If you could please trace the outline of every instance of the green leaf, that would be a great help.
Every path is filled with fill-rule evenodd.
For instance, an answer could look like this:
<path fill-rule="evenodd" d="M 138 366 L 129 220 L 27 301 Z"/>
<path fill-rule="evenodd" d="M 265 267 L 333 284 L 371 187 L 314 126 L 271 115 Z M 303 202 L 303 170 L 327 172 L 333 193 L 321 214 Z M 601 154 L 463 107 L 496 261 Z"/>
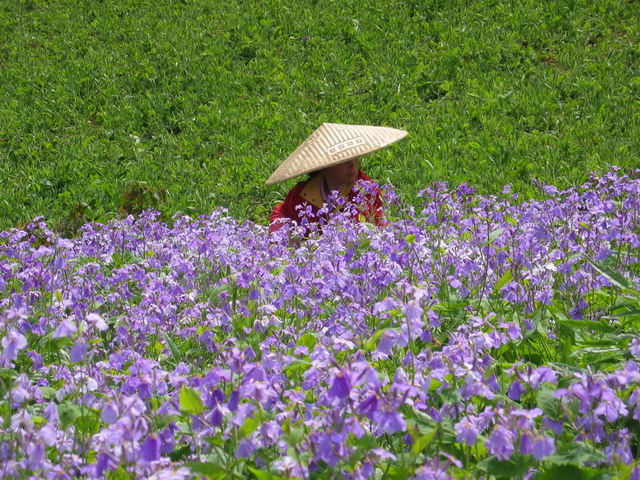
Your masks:
<path fill-rule="evenodd" d="M 225 445 L 225 440 L 218 436 L 208 436 L 203 439 L 203 440 L 212 445 L 221 447 Z"/>
<path fill-rule="evenodd" d="M 557 324 L 570 328 L 579 329 L 585 329 L 597 331 L 605 333 L 610 333 L 618 331 L 614 327 L 606 323 L 598 321 L 582 320 L 556 320 Z"/>
<path fill-rule="evenodd" d="M 488 476 L 493 476 L 497 478 L 504 478 L 511 479 L 517 477 L 518 467 L 514 461 L 510 460 L 500 460 L 495 456 L 491 456 L 478 463 L 477 468 L 482 471 L 486 472 Z"/>
<path fill-rule="evenodd" d="M 172 355 L 174 359 L 177 363 L 181 361 L 182 361 L 182 355 L 180 350 L 174 341 L 168 335 L 164 335 L 164 338 L 168 345 Z"/>
<path fill-rule="evenodd" d="M 169 457 L 172 461 L 177 462 L 192 454 L 191 447 L 188 445 L 183 445 L 183 446 L 174 450 L 170 453 L 169 452 Z"/>
<path fill-rule="evenodd" d="M 247 437 L 257 430 L 260 424 L 255 418 L 251 417 L 247 417 L 244 422 L 242 426 L 238 431 L 238 437 L 241 439 Z"/>
<path fill-rule="evenodd" d="M 290 428 L 289 432 L 282 436 L 287 444 L 292 447 L 296 447 L 300 443 L 304 436 L 304 429 L 299 427 Z"/>
<path fill-rule="evenodd" d="M 545 414 L 545 415 L 553 420 L 557 420 L 558 412 L 559 400 L 554 397 L 555 390 L 547 387 L 542 387 L 536 395 L 536 401 L 538 406 Z"/>
<path fill-rule="evenodd" d="M 65 347 L 72 344 L 73 340 L 67 337 L 54 338 L 53 334 L 49 334 L 43 337 L 44 345 L 44 351 L 47 353 L 57 353 L 61 351 Z"/>
<path fill-rule="evenodd" d="M 0 377 L 9 378 L 7 379 L 12 379 L 18 376 L 18 372 L 14 369 L 4 368 L 0 368 Z"/>
<path fill-rule="evenodd" d="M 592 462 L 596 463 L 605 459 L 604 453 L 600 450 L 584 442 L 578 441 L 573 441 L 572 443 L 565 445 L 558 449 L 554 455 L 550 456 L 547 460 L 550 464 L 561 465 L 575 465 L 579 466 L 587 462 Z"/>
<path fill-rule="evenodd" d="M 412 438 L 411 452 L 412 456 L 416 456 L 426 448 L 427 448 L 435 437 L 438 429 L 434 429 L 430 431 L 423 435 L 419 433 L 415 438 Z"/>
<path fill-rule="evenodd" d="M 597 264 L 591 260 L 587 258 L 586 261 L 599 273 L 606 278 L 613 284 L 624 290 L 628 290 L 632 288 L 631 282 L 619 273 L 608 267 L 602 264 Z"/>
<path fill-rule="evenodd" d="M 513 280 L 513 276 L 511 271 L 509 269 L 498 281 L 494 286 L 493 290 L 493 294 L 495 295 L 499 294 L 500 291 L 505 285 Z"/>
<path fill-rule="evenodd" d="M 577 223 L 588 231 L 590 231 L 592 230 L 591 226 L 584 222 L 580 221 Z"/>
<path fill-rule="evenodd" d="M 449 419 L 442 422 L 437 422 L 431 417 L 412 406 L 406 404 L 400 407 L 400 411 L 405 417 L 409 425 L 414 425 L 421 434 L 427 436 L 433 434 L 440 440 L 445 443 L 455 443 L 456 439 L 456 433 Z"/>
<path fill-rule="evenodd" d="M 317 342 L 317 334 L 309 332 L 307 332 L 298 339 L 296 345 L 303 346 L 307 347 L 310 352 L 314 349 Z"/>
<path fill-rule="evenodd" d="M 579 467 L 571 465 L 557 465 L 545 470 L 535 478 L 538 480 L 582 480 L 588 478 Z"/>
<path fill-rule="evenodd" d="M 115 470 L 106 473 L 106 478 L 109 480 L 127 480 L 135 478 L 134 474 L 126 471 L 122 466 L 117 466 L 119 467 Z"/>
<path fill-rule="evenodd" d="M 185 385 L 183 385 L 180 392 L 179 397 L 179 403 L 181 410 L 190 414 L 197 415 L 201 413 L 204 409 L 204 405 L 201 399 L 199 394 L 196 390 Z"/>
<path fill-rule="evenodd" d="M 601 317 L 602 319 L 611 320 L 615 319 L 620 321 L 624 326 L 628 326 L 629 324 L 633 324 L 636 322 L 640 322 L 640 309 L 635 309 L 619 313 L 612 313 L 609 315 Z"/>
<path fill-rule="evenodd" d="M 376 225 L 370 222 L 362 221 L 361 224 L 365 226 L 366 226 L 369 231 L 375 231 L 376 229 Z"/>
<path fill-rule="evenodd" d="M 297 372 L 301 374 L 305 372 L 309 368 L 311 367 L 311 363 L 309 360 L 301 359 L 295 359 L 283 368 L 283 372 L 289 377 L 293 375 L 293 374 Z"/>
<path fill-rule="evenodd" d="M 494 230 L 489 234 L 488 241 L 487 243 L 490 244 L 494 242 L 495 240 L 501 236 L 505 229 L 503 228 L 499 228 L 495 230 Z"/>
<path fill-rule="evenodd" d="M 185 466 L 189 468 L 192 472 L 201 474 L 214 479 L 220 478 L 224 478 L 226 476 L 226 472 L 225 468 L 221 465 L 216 463 L 210 462 L 186 462 Z"/>
<path fill-rule="evenodd" d="M 80 406 L 67 402 L 58 405 L 58 414 L 61 422 L 63 426 L 67 426 L 75 423 L 76 421 L 82 414 Z"/>
<path fill-rule="evenodd" d="M 405 242 L 409 244 L 415 243 L 417 236 L 414 234 L 410 234 L 405 237 Z"/>
<path fill-rule="evenodd" d="M 404 415 L 407 420 L 414 420 L 416 424 L 424 426 L 430 428 L 434 428 L 439 424 L 430 416 L 410 405 L 405 404 L 400 407 L 400 412 Z"/>
<path fill-rule="evenodd" d="M 261 480 L 280 480 L 284 478 L 284 477 L 279 476 L 271 473 L 272 472 L 266 472 L 259 470 L 256 469 L 252 467 L 248 467 L 248 468 L 255 477 L 256 479 Z"/>
<path fill-rule="evenodd" d="M 572 353 L 571 356 L 577 356 L 587 354 L 592 354 L 601 355 L 607 353 L 619 353 L 621 357 L 624 352 L 619 346 L 610 346 L 608 347 L 589 347 L 580 349 Z"/>
<path fill-rule="evenodd" d="M 636 316 L 640 317 L 640 309 L 636 309 L 638 310 L 633 310 L 624 312 L 617 314 L 612 314 L 607 316 L 603 316 L 602 318 L 609 319 L 614 319 L 630 317 L 636 317 Z"/>

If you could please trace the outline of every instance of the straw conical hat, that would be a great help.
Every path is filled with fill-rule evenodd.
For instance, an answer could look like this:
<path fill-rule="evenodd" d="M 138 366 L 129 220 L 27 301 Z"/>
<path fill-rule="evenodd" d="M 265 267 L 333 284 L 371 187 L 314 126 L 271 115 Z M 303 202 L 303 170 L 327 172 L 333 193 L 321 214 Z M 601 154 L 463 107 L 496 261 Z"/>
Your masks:
<path fill-rule="evenodd" d="M 268 185 L 278 183 L 295 177 L 310 172 L 341 163 L 348 160 L 383 148 L 407 136 L 407 131 L 391 128 L 375 126 L 337 124 L 333 123 L 324 123 L 311 134 L 273 173 L 265 183 Z"/>

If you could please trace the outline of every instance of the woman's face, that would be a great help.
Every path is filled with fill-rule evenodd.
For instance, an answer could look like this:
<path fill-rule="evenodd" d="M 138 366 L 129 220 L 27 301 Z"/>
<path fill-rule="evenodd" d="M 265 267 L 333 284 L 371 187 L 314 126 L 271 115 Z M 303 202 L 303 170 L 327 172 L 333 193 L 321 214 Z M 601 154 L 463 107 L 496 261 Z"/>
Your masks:
<path fill-rule="evenodd" d="M 356 181 L 358 177 L 359 163 L 359 158 L 355 158 L 330 167 L 325 168 L 325 177 L 329 186 L 334 187 Z"/>

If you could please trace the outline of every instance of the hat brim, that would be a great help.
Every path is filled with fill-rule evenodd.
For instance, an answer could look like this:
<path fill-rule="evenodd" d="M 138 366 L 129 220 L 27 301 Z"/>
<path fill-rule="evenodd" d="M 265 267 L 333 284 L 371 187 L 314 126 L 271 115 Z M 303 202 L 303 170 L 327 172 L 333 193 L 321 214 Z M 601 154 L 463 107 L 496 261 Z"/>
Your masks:
<path fill-rule="evenodd" d="M 386 127 L 324 123 L 316 130 L 274 171 L 264 184 L 269 185 L 279 183 L 301 175 L 342 163 L 351 159 L 377 151 L 407 136 L 408 131 Z"/>

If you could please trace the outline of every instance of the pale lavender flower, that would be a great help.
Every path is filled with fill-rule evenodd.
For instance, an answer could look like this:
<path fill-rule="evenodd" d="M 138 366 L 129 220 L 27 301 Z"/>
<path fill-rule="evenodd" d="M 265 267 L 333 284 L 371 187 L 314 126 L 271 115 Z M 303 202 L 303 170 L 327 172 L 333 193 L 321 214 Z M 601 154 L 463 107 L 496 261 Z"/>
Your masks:
<path fill-rule="evenodd" d="M 13 329 L 11 329 L 2 339 L 1 343 L 3 348 L 2 358 L 9 361 L 13 361 L 17 360 L 17 356 L 19 351 L 24 349 L 27 345 L 27 341 L 25 337 L 19 332 Z"/>
<path fill-rule="evenodd" d="M 638 359 L 640 359 L 640 337 L 636 337 L 631 341 L 629 349 L 632 355 Z"/>
<path fill-rule="evenodd" d="M 477 439 L 479 432 L 477 425 L 468 417 L 464 417 L 461 421 L 456 424 L 455 429 L 457 433 L 457 440 L 459 443 L 463 443 L 468 446 L 474 445 Z"/>
<path fill-rule="evenodd" d="M 53 337 L 56 338 L 71 337 L 77 331 L 77 327 L 74 324 L 67 320 L 60 321 L 60 323 L 54 333 Z"/>
<path fill-rule="evenodd" d="M 113 403 L 109 403 L 102 409 L 101 416 L 102 420 L 108 425 L 116 423 L 118 419 L 118 412 L 117 408 Z"/>
<path fill-rule="evenodd" d="M 108 325 L 100 315 L 96 313 L 89 313 L 86 318 L 86 319 L 88 323 L 96 328 L 101 331 L 105 331 L 108 329 Z"/>
<path fill-rule="evenodd" d="M 508 429 L 498 424 L 493 430 L 485 445 L 486 447 L 492 455 L 496 455 L 499 460 L 506 460 L 510 458 L 514 451 L 514 442 L 515 438 L 513 433 Z"/>
<path fill-rule="evenodd" d="M 539 461 L 546 457 L 552 455 L 555 451 L 555 442 L 554 438 L 541 435 L 537 435 L 533 440 L 531 448 L 533 457 Z"/>
<path fill-rule="evenodd" d="M 83 338 L 79 338 L 74 344 L 70 352 L 70 360 L 77 363 L 83 361 L 86 355 L 87 349 L 88 351 L 88 346 L 86 342 Z"/>
<path fill-rule="evenodd" d="M 392 434 L 397 432 L 401 432 L 406 430 L 407 426 L 406 422 L 403 417 L 399 412 L 395 410 L 388 411 L 382 412 L 381 411 L 380 416 L 379 423 L 382 429 L 385 433 Z"/>

